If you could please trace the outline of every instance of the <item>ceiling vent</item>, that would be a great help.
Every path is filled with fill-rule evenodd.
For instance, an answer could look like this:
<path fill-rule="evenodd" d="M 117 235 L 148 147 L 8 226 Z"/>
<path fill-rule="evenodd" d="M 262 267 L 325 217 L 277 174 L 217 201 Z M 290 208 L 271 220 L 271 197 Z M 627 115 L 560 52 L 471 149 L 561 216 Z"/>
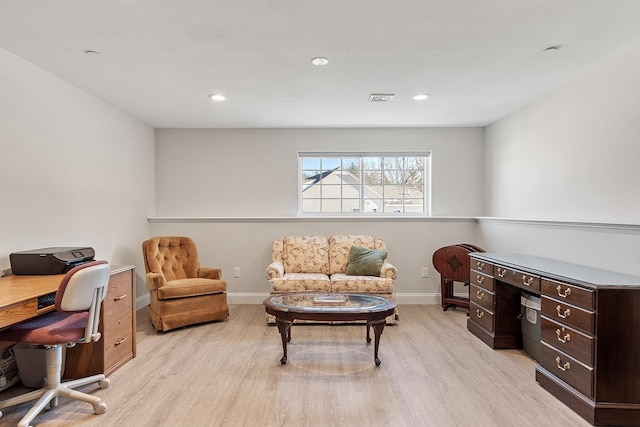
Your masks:
<path fill-rule="evenodd" d="M 394 96 L 394 94 L 371 94 L 369 98 L 369 102 L 379 103 L 382 102 L 382 103 L 389 102 Z"/>

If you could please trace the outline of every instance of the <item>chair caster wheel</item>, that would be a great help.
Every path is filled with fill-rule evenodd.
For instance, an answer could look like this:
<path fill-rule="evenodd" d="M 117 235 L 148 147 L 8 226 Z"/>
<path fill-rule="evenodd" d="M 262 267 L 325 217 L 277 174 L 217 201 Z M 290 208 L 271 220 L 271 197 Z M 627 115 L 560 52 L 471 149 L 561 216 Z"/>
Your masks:
<path fill-rule="evenodd" d="M 101 389 L 105 389 L 109 388 L 110 384 L 110 380 L 108 379 L 103 379 L 105 380 L 100 380 L 98 384 Z"/>
<path fill-rule="evenodd" d="M 95 414 L 100 415 L 105 413 L 107 409 L 107 406 L 105 402 L 101 402 L 95 405 L 94 406 L 94 410 Z"/>

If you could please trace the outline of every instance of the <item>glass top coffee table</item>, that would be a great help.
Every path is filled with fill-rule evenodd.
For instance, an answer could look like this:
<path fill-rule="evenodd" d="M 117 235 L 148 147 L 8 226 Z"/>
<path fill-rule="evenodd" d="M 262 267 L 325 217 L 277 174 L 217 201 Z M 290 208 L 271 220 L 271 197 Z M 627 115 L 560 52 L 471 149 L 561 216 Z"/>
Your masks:
<path fill-rule="evenodd" d="M 271 296 L 264 300 L 266 312 L 274 316 L 281 336 L 284 356 L 279 361 L 285 365 L 287 361 L 287 344 L 291 339 L 291 325 L 296 320 L 333 321 L 355 321 L 359 320 L 366 321 L 366 341 L 371 343 L 370 332 L 370 326 L 374 331 L 374 361 L 377 367 L 381 362 L 378 356 L 379 341 L 386 322 L 386 317 L 392 315 L 395 311 L 396 305 L 395 301 L 380 296 L 364 294 L 327 293 L 290 293 Z"/>

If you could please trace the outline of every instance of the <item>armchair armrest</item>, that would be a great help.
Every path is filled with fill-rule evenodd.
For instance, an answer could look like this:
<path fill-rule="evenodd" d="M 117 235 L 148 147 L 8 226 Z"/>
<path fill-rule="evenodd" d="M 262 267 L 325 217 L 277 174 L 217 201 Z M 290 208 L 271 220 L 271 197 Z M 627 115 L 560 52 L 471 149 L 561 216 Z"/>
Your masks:
<path fill-rule="evenodd" d="M 380 276 L 382 278 L 389 278 L 395 280 L 397 277 L 397 268 L 393 265 L 386 261 L 382 264 Z"/>
<path fill-rule="evenodd" d="M 216 268 L 200 267 L 197 272 L 198 278 L 204 278 L 208 279 L 221 280 L 222 278 L 222 272 L 220 268 Z"/>
<path fill-rule="evenodd" d="M 147 288 L 151 291 L 157 290 L 166 284 L 166 280 L 163 275 L 162 275 L 158 273 L 147 273 L 146 276 L 146 282 Z"/>
<path fill-rule="evenodd" d="M 284 274 L 284 267 L 282 263 L 278 261 L 274 261 L 267 267 L 266 274 L 267 279 L 283 278 Z"/>

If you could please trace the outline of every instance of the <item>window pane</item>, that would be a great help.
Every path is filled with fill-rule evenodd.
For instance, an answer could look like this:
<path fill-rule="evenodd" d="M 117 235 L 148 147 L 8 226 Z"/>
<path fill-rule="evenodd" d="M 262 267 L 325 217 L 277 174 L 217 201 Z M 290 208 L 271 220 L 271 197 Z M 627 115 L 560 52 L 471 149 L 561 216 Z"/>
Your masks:
<path fill-rule="evenodd" d="M 322 170 L 325 171 L 332 170 L 340 167 L 341 165 L 341 158 L 337 157 L 339 158 L 322 158 Z"/>
<path fill-rule="evenodd" d="M 402 170 L 403 168 L 403 157 L 385 157 L 384 159 L 384 163 L 383 168 L 386 170 Z"/>
<path fill-rule="evenodd" d="M 310 186 L 307 186 L 305 189 L 303 185 L 303 199 L 310 198 L 320 198 L 321 196 L 321 186 L 319 185 L 314 185 Z"/>
<path fill-rule="evenodd" d="M 320 213 L 321 203 L 320 199 L 304 199 L 303 202 L 303 212 L 308 213 Z"/>
<path fill-rule="evenodd" d="M 353 212 L 360 212 L 360 199 L 343 199 L 342 208 L 342 212 L 346 213 Z"/>
<path fill-rule="evenodd" d="M 325 213 L 337 213 L 341 212 L 341 200 L 339 199 L 324 199 L 322 203 L 322 212 Z"/>
<path fill-rule="evenodd" d="M 322 184 L 321 189 L 322 198 L 341 198 L 342 194 L 342 189 L 340 185 L 323 185 Z"/>
<path fill-rule="evenodd" d="M 320 158 L 306 157 L 307 158 L 302 158 L 302 169 L 305 170 L 319 170 L 320 168 Z"/>
<path fill-rule="evenodd" d="M 384 204 L 382 199 L 365 199 L 365 207 L 364 211 L 367 212 L 383 212 L 383 208 Z"/>
<path fill-rule="evenodd" d="M 378 157 L 364 157 L 363 160 L 364 169 L 369 170 L 380 170 L 382 166 L 382 158 Z"/>
<path fill-rule="evenodd" d="M 422 157 L 406 157 L 405 160 L 405 169 L 412 170 L 417 170 L 421 171 L 424 170 L 424 158 Z"/>
<path fill-rule="evenodd" d="M 360 176 L 360 159 L 358 158 L 343 158 L 342 163 L 342 170 L 346 172 L 348 171 L 349 172 L 355 176 L 358 177 Z"/>

